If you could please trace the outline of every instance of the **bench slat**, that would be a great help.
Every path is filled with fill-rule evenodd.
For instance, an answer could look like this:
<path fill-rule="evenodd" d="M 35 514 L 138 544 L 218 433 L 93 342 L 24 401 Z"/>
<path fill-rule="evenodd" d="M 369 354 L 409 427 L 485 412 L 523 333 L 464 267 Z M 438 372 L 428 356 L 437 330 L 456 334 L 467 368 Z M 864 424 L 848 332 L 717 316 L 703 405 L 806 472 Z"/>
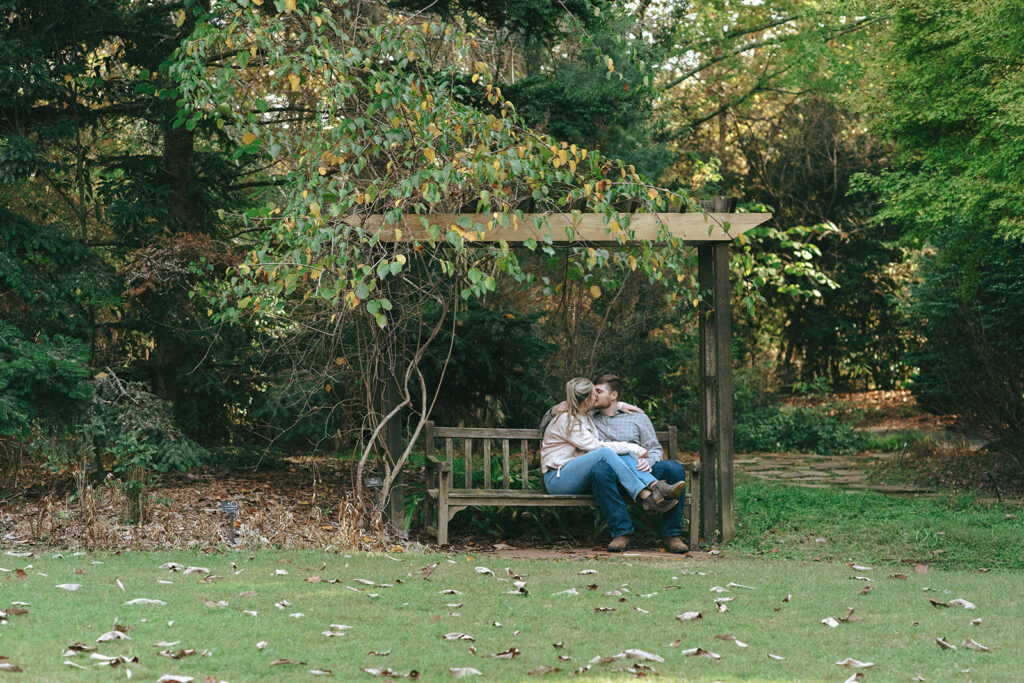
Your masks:
<path fill-rule="evenodd" d="M 510 490 L 510 446 L 509 439 L 506 438 L 502 440 L 502 466 L 503 486 L 504 490 Z"/>
<path fill-rule="evenodd" d="M 472 468 L 472 455 L 473 439 L 466 439 L 463 444 L 464 456 L 464 463 L 465 481 L 464 488 L 469 489 L 473 489 Z"/>
<path fill-rule="evenodd" d="M 491 468 L 491 439 L 483 439 L 483 445 L 484 473 L 484 489 L 492 489 Z"/>
<path fill-rule="evenodd" d="M 521 439 L 539 439 L 543 438 L 543 431 L 536 429 L 506 428 L 478 428 L 456 427 L 435 427 L 435 437 L 472 438 L 498 438 Z"/>
<path fill-rule="evenodd" d="M 521 477 L 522 483 L 521 488 L 525 491 L 528 487 L 528 462 L 527 464 L 528 456 L 528 443 L 526 438 L 521 439 L 521 451 L 520 455 L 521 461 Z"/>

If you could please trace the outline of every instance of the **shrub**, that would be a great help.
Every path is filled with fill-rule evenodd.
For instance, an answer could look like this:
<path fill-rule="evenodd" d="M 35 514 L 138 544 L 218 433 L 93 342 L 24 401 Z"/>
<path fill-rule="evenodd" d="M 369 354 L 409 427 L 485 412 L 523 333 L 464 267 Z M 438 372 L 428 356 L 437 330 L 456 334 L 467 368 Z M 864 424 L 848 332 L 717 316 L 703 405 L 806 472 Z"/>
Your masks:
<path fill-rule="evenodd" d="M 862 450 L 866 445 L 865 438 L 854 432 L 851 426 L 837 418 L 827 414 L 823 408 L 799 407 L 784 405 L 765 405 L 748 412 L 740 413 L 736 418 L 734 442 L 736 451 L 784 451 L 807 452 L 827 455 L 852 453 Z"/>

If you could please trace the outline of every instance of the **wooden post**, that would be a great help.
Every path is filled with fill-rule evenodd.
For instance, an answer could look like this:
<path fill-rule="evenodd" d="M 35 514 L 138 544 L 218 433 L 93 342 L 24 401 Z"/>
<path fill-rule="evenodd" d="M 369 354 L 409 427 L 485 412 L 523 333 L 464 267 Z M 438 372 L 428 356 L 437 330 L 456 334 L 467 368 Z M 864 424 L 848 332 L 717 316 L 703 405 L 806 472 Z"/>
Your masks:
<path fill-rule="evenodd" d="M 714 540 L 714 532 L 718 529 L 717 472 L 715 440 L 718 434 L 717 421 L 716 350 L 713 325 L 715 285 L 714 268 L 714 253 L 712 244 L 699 244 L 698 249 L 698 284 L 702 299 L 698 312 L 699 328 L 700 455 L 703 479 L 700 506 L 702 515 L 700 521 L 701 535 L 710 540 Z"/>
<path fill-rule="evenodd" d="M 389 520 L 394 527 L 400 530 L 404 528 L 405 515 L 404 498 L 404 473 L 400 471 L 394 479 L 390 491 L 389 502 L 387 514 Z M 399 459 L 404 450 L 404 440 L 403 436 L 402 413 L 398 413 L 388 424 L 386 428 L 387 447 L 389 463 L 392 468 Z M 385 415 L 391 412 L 401 401 L 401 395 L 396 378 L 387 372 L 385 376 L 386 388 L 386 400 Z"/>
<path fill-rule="evenodd" d="M 715 359 L 717 422 L 717 458 L 718 464 L 717 477 L 719 505 L 718 516 L 722 541 L 728 541 L 735 536 L 734 502 L 732 372 L 730 281 L 729 261 L 730 257 L 729 243 L 723 242 L 714 244 L 715 275 L 714 306 Z"/>

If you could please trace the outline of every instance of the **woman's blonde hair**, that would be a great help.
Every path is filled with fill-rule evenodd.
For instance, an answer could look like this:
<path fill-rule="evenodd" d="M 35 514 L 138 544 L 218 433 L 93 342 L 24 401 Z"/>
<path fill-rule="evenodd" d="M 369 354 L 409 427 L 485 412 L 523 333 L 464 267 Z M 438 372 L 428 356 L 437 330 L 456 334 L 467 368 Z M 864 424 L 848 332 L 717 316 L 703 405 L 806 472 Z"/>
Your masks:
<path fill-rule="evenodd" d="M 568 409 L 569 421 L 570 428 L 580 420 L 584 412 L 581 405 L 590 397 L 594 387 L 593 382 L 587 378 L 577 377 L 566 382 L 565 387 L 566 404 Z"/>

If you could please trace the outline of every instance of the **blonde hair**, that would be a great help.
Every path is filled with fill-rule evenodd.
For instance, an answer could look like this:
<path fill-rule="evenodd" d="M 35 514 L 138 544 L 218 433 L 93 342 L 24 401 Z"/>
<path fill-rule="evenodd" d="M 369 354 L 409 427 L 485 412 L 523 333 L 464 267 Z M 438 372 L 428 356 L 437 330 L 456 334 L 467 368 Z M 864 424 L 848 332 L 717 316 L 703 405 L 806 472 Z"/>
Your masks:
<path fill-rule="evenodd" d="M 581 406 L 591 395 L 594 385 L 592 381 L 586 378 L 580 377 L 576 377 L 566 382 L 565 387 L 566 404 L 568 411 L 568 423 L 571 429 L 581 418 L 584 413 Z"/>

